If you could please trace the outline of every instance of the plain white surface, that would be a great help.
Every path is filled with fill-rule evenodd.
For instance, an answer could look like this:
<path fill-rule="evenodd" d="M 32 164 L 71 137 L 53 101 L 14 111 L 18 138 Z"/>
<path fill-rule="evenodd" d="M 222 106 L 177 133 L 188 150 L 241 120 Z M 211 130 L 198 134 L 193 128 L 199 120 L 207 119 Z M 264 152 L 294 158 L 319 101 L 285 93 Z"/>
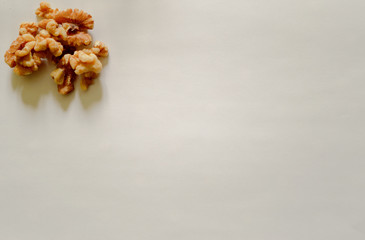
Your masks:
<path fill-rule="evenodd" d="M 248 0 L 240 1 L 206 0 L 149 0 L 79 1 L 50 2 L 54 8 L 80 8 L 92 14 L 95 20 L 94 40 L 106 41 L 111 50 L 99 80 L 86 92 L 81 92 L 78 81 L 74 93 L 66 97 L 59 95 L 49 74 L 53 67 L 45 67 L 31 77 L 17 78 L 3 61 L 0 66 L 0 239 L 13 240 L 82 240 L 118 239 L 139 240 L 243 240 L 338 240 L 347 239 L 356 240 L 365 239 L 365 154 L 364 145 L 365 29 L 364 18 L 365 2 L 361 0 L 278 1 Z M 1 37 L 0 46 L 3 54 L 17 35 L 19 24 L 23 21 L 36 21 L 34 10 L 38 7 L 39 1 L 1 1 L 0 20 Z"/>

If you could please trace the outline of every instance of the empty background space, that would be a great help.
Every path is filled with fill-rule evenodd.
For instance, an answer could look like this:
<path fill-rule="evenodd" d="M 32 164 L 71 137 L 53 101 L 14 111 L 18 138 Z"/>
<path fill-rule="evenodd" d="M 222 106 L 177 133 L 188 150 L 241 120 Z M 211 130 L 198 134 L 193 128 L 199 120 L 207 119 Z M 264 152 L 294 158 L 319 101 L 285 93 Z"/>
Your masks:
<path fill-rule="evenodd" d="M 44 64 L 40 71 L 28 77 L 17 77 L 2 60 L 0 67 L 0 239 L 33 240 L 101 240 L 196 240 L 309 240 L 361 240 L 365 238 L 365 145 L 365 67 L 365 0 L 276 0 L 94 0 L 84 1 L 49 1 L 54 8 L 82 8 L 94 17 L 93 39 L 104 41 L 110 49 L 110 56 L 103 60 L 104 68 L 100 76 L 86 93 L 81 90 L 77 80 L 75 92 L 68 96 L 61 96 L 49 74 L 56 66 Z M 40 1 L 0 1 L 0 51 L 2 55 L 17 36 L 19 24 L 24 21 L 36 21 L 35 11 Z"/>

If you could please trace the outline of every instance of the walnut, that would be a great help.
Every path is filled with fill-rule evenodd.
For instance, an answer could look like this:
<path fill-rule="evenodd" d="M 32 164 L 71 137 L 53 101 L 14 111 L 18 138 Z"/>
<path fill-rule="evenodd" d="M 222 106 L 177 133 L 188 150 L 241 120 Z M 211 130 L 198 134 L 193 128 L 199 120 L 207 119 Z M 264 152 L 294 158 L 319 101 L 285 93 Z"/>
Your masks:
<path fill-rule="evenodd" d="M 14 72 L 19 75 L 28 75 L 35 71 L 37 71 L 39 68 L 40 63 L 41 65 L 41 60 L 40 56 L 32 52 L 27 55 L 23 57 L 17 57 L 16 65 L 14 68 Z"/>
<path fill-rule="evenodd" d="M 64 81 L 62 84 L 58 85 L 58 92 L 63 95 L 66 95 L 70 93 L 74 90 L 74 85 L 73 83 L 76 77 L 76 76 L 72 71 L 66 71 L 67 74 L 65 74 Z"/>
<path fill-rule="evenodd" d="M 64 80 L 65 70 L 65 68 L 57 68 L 57 69 L 51 72 L 51 76 L 58 85 L 62 84 Z"/>
<path fill-rule="evenodd" d="M 28 67 L 24 67 L 20 65 L 16 65 L 14 68 L 14 73 L 20 76 L 31 75 L 29 74 L 33 73 L 33 70 L 32 69 Z"/>
<path fill-rule="evenodd" d="M 40 28 L 45 29 L 57 40 L 62 41 L 65 45 L 74 46 L 86 46 L 90 44 L 92 40 L 92 37 L 88 33 L 83 30 L 81 31 L 77 25 L 69 23 L 63 23 L 62 25 L 58 25 L 53 19 L 45 19 L 41 21 L 38 24 Z"/>
<path fill-rule="evenodd" d="M 38 22 L 38 27 L 44 29 L 46 29 L 47 24 L 53 19 L 44 19 Z"/>
<path fill-rule="evenodd" d="M 65 54 L 61 59 L 57 65 L 57 69 L 52 72 L 51 76 L 57 84 L 58 86 L 58 92 L 63 95 L 65 95 L 73 91 L 74 89 L 74 85 L 73 83 L 76 78 L 76 75 L 70 65 L 70 59 L 71 55 L 69 54 Z"/>
<path fill-rule="evenodd" d="M 55 21 L 59 23 L 71 23 L 79 26 L 80 29 L 93 29 L 94 24 L 94 20 L 93 20 L 91 15 L 86 12 L 83 11 L 78 9 L 68 9 L 61 11 L 57 12 L 54 16 Z"/>
<path fill-rule="evenodd" d="M 43 17 L 49 19 L 54 18 L 54 15 L 60 10 L 56 9 L 53 9 L 51 8 L 49 3 L 45 2 L 41 2 L 40 5 L 40 6 L 37 10 L 36 8 L 35 14 L 40 17 Z"/>
<path fill-rule="evenodd" d="M 63 47 L 63 51 L 61 55 L 57 57 L 53 55 L 49 56 L 51 57 L 47 59 L 52 63 L 57 65 L 63 57 L 63 56 L 67 54 L 71 54 L 72 55 L 76 50 L 76 48 L 71 46 L 65 45 Z"/>
<path fill-rule="evenodd" d="M 108 56 L 108 49 L 106 45 L 102 42 L 98 41 L 97 40 L 94 44 L 93 48 L 91 49 L 94 54 L 101 57 L 105 57 Z"/>
<path fill-rule="evenodd" d="M 67 10 L 56 12 L 58 13 L 51 18 L 53 19 L 45 19 L 39 22 L 39 27 L 47 30 L 53 36 L 57 38 L 58 37 L 62 40 L 64 44 L 71 46 L 85 46 L 89 45 L 92 41 L 91 35 L 87 33 L 87 29 L 92 29 L 94 22 L 91 15 L 81 10 L 77 9 L 67 9 Z"/>
<path fill-rule="evenodd" d="M 29 54 L 32 49 L 34 48 L 35 44 L 35 38 L 30 34 L 24 34 L 23 36 L 22 34 L 23 42 L 21 46 L 23 46 L 22 49 L 15 51 L 15 55 L 19 57 L 23 57 Z"/>
<path fill-rule="evenodd" d="M 17 64 L 14 69 L 14 72 L 19 75 L 27 75 L 32 73 L 33 72 L 38 70 L 42 62 L 41 59 L 42 58 L 44 57 L 44 53 L 40 52 L 41 53 L 37 53 L 32 51 L 33 52 L 28 52 L 30 53 L 25 56 L 21 57 L 17 56 L 16 64 L 17 62 Z"/>
<path fill-rule="evenodd" d="M 36 51 L 44 51 L 48 49 L 49 49 L 52 54 L 52 55 L 56 56 L 56 57 L 61 55 L 63 51 L 63 47 L 61 43 L 52 38 L 48 31 L 44 30 L 41 30 L 35 38 L 35 42 L 36 42 L 34 49 Z"/>
<path fill-rule="evenodd" d="M 30 41 L 32 42 L 27 42 L 23 48 L 22 50 L 17 50 L 15 53 L 16 56 L 22 57 L 28 55 L 32 49 L 33 49 L 35 45 L 35 41 Z"/>
<path fill-rule="evenodd" d="M 67 34 L 65 29 L 54 20 L 52 19 L 45 19 L 41 21 L 38 23 L 39 27 L 48 31 L 52 36 L 57 37 L 60 39 L 65 40 L 67 39 Z"/>
<path fill-rule="evenodd" d="M 65 29 L 67 33 L 72 33 L 72 32 L 74 33 L 80 30 L 79 26 L 75 24 L 71 23 L 62 23 L 63 28 Z"/>
<path fill-rule="evenodd" d="M 97 77 L 97 74 L 93 72 L 88 72 L 84 74 L 83 75 L 81 79 L 80 84 L 82 90 L 87 90 L 89 86 L 93 84 L 93 79 Z"/>
<path fill-rule="evenodd" d="M 17 59 L 17 63 L 22 66 L 24 67 L 28 67 L 33 69 L 34 71 L 38 70 L 38 67 L 35 60 L 34 61 L 32 53 L 27 54 L 26 56 L 22 57 L 18 57 Z"/>
<path fill-rule="evenodd" d="M 34 36 L 36 35 L 38 31 L 38 27 L 37 23 L 31 22 L 23 22 L 20 26 L 19 31 L 19 35 L 30 34 Z"/>
<path fill-rule="evenodd" d="M 33 49 L 34 37 L 30 34 L 25 34 L 20 36 L 14 41 L 13 41 L 10 47 L 6 52 L 4 56 L 5 60 L 6 63 L 11 67 L 15 67 L 16 63 L 16 58 L 17 56 L 21 57 L 27 55 Z"/>
<path fill-rule="evenodd" d="M 82 76 L 80 84 L 82 90 L 88 90 L 89 85 L 93 84 L 93 79 L 97 77 L 97 75 L 102 69 L 102 65 L 97 56 L 108 56 L 108 49 L 104 43 L 97 41 L 94 45 L 94 47 L 90 49 L 85 49 L 77 51 L 70 57 L 70 66 L 74 69 L 76 74 Z"/>
<path fill-rule="evenodd" d="M 61 11 L 57 9 L 53 9 L 51 8 L 49 3 L 45 2 L 41 2 L 40 7 L 36 10 L 35 14 L 40 17 L 43 17 L 49 19 L 53 19 L 58 23 L 70 23 L 78 25 L 81 29 L 93 29 L 94 24 L 94 20 L 93 20 L 91 15 L 86 12 L 83 11 L 78 9 L 68 9 Z"/>
<path fill-rule="evenodd" d="M 71 33 L 67 35 L 67 39 L 66 41 L 69 46 L 82 46 L 82 45 L 86 46 L 90 44 L 92 40 L 92 37 L 88 33 L 81 31 L 75 33 Z"/>
<path fill-rule="evenodd" d="M 87 72 L 91 72 L 98 73 L 100 72 L 102 68 L 102 64 L 101 63 L 97 57 L 92 51 L 88 49 L 84 49 L 84 50 L 77 51 L 71 56 L 70 60 L 70 64 L 73 69 L 74 69 L 76 74 L 80 75 Z"/>
<path fill-rule="evenodd" d="M 47 44 L 50 51 L 54 56 L 60 56 L 62 54 L 63 48 L 62 44 L 58 42 L 51 38 L 48 38 L 47 40 Z"/>
<path fill-rule="evenodd" d="M 42 61 L 42 58 L 46 58 L 47 55 L 45 51 L 41 51 L 39 52 L 33 52 L 32 56 L 35 62 L 38 66 L 41 65 Z"/>
<path fill-rule="evenodd" d="M 38 67 L 41 63 L 40 55 L 33 56 L 33 49 L 35 45 L 35 38 L 30 34 L 23 34 L 16 39 L 11 45 L 9 49 L 5 54 L 5 61 L 10 67 L 14 68 L 14 72 L 19 75 L 27 75 L 33 72 L 38 70 Z"/>
<path fill-rule="evenodd" d="M 24 38 L 21 36 L 20 36 L 15 40 L 14 40 L 10 46 L 10 47 L 6 52 L 4 56 L 5 60 L 6 63 L 12 68 L 16 66 L 16 58 L 15 53 L 19 48 L 20 50 L 21 46 L 24 42 Z"/>
<path fill-rule="evenodd" d="M 28 75 L 38 70 L 42 62 L 42 59 L 46 58 L 52 62 L 57 64 L 57 69 L 52 71 L 51 75 L 58 87 L 58 93 L 65 95 L 74 90 L 74 82 L 78 74 L 81 76 L 81 89 L 87 90 L 102 69 L 102 65 L 98 57 L 104 57 L 108 55 L 108 49 L 105 44 L 99 41 L 95 42 L 92 48 L 75 51 L 92 43 L 92 37 L 87 31 L 94 28 L 94 21 L 91 15 L 79 9 L 68 9 L 61 11 L 57 9 L 52 9 L 49 3 L 41 2 L 39 7 L 35 12 L 37 16 L 45 18 L 37 23 L 33 22 L 23 22 L 20 26 L 19 31 L 19 35 L 6 52 L 4 56 L 5 61 L 14 71 L 17 75 Z"/>

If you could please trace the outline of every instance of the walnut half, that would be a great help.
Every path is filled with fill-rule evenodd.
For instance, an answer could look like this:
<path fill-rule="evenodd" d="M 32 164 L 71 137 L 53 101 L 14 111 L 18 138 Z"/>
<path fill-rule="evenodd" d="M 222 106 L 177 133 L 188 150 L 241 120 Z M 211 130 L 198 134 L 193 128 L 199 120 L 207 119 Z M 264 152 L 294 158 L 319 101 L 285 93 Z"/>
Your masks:
<path fill-rule="evenodd" d="M 41 2 L 40 5 L 40 6 L 37 10 L 36 8 L 35 14 L 40 17 L 43 17 L 49 19 L 54 18 L 55 13 L 56 13 L 60 10 L 56 9 L 52 9 L 49 3 L 45 2 Z"/>
<path fill-rule="evenodd" d="M 51 72 L 51 76 L 57 84 L 58 86 L 58 92 L 63 95 L 64 95 L 68 94 L 74 90 L 74 86 L 73 82 L 75 81 L 76 77 L 76 75 L 70 65 L 70 60 L 69 62 L 71 55 L 69 54 L 65 54 L 61 59 L 57 66 L 57 67 L 58 68 Z"/>
<path fill-rule="evenodd" d="M 40 55 L 35 54 L 34 49 L 36 44 L 34 36 L 28 33 L 21 35 L 12 43 L 10 47 L 6 52 L 4 56 L 5 62 L 12 68 L 14 68 L 14 72 L 19 75 L 28 75 L 35 71 L 37 71 L 39 66 L 41 63 Z"/>

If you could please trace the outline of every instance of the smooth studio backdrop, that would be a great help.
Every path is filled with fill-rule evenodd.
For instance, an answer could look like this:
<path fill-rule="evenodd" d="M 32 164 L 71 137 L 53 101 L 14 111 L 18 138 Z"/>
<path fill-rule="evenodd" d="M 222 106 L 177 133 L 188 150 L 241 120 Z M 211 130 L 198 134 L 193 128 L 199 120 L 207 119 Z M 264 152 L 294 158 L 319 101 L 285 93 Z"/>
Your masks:
<path fill-rule="evenodd" d="M 365 236 L 365 123 L 365 24 L 364 19 L 365 1 L 361 0 L 235 0 L 98 0 L 80 1 L 50 1 L 53 8 L 82 8 L 94 16 L 95 28 L 91 32 L 94 39 L 103 41 L 110 47 L 110 56 L 103 61 L 104 67 L 99 79 L 84 93 L 77 82 L 75 91 L 69 96 L 61 96 L 49 74 L 54 69 L 53 65 L 45 65 L 30 77 L 17 77 L 3 61 L 0 66 L 0 240 L 232 240 L 344 240 L 363 240 Z M 39 1 L 0 0 L 0 49 L 2 55 L 17 36 L 19 23 L 34 20 Z"/>

